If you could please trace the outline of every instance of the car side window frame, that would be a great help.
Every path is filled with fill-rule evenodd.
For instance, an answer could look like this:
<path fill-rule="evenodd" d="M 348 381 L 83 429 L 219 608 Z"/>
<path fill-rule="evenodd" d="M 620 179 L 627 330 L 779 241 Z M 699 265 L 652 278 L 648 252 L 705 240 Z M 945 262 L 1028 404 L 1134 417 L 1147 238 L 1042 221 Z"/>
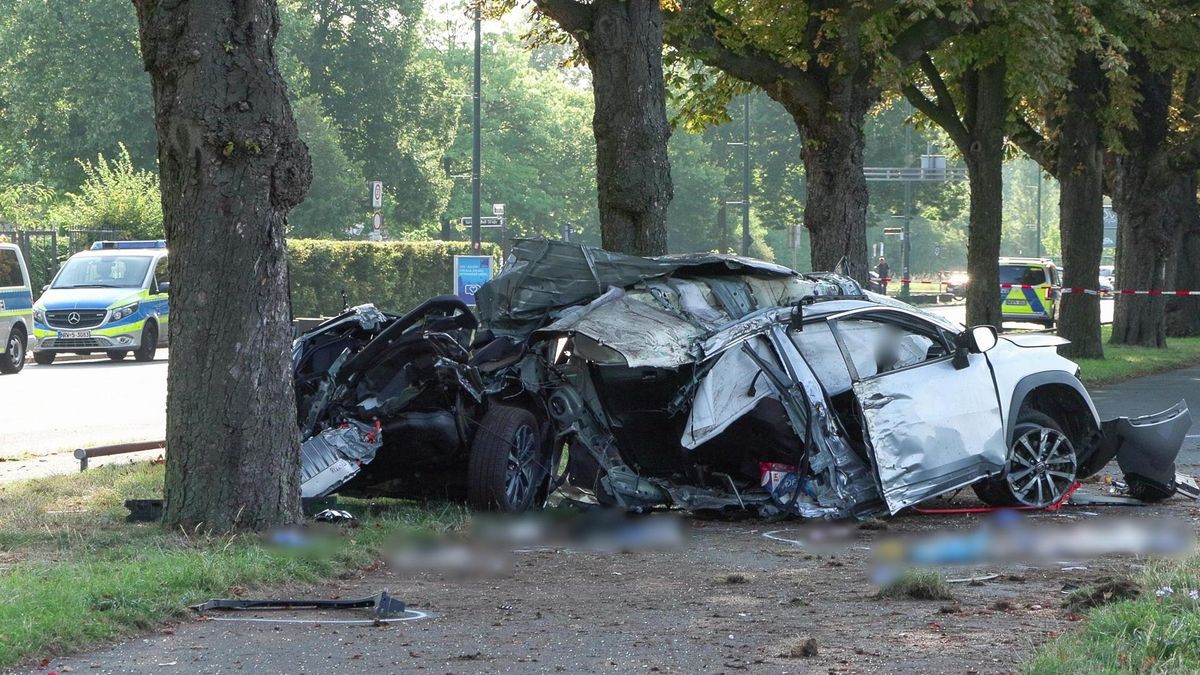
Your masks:
<path fill-rule="evenodd" d="M 170 279 L 169 269 L 168 256 L 162 256 L 157 259 L 152 267 L 152 276 L 153 290 L 155 294 L 159 294 L 159 284 L 164 281 L 169 283 Z M 159 278 L 159 270 L 161 266 L 166 272 L 165 278 Z"/>
<path fill-rule="evenodd" d="M 954 341 L 948 330 L 915 316 L 882 308 L 865 308 L 827 317 L 828 324 L 849 371 L 852 383 L 857 383 L 949 360 L 954 357 Z M 926 359 L 913 364 L 866 376 L 860 375 L 850 352 L 839 330 L 839 323 L 844 320 L 865 320 L 898 326 L 910 332 L 928 337 L 941 344 L 946 351 L 945 355 L 932 359 Z"/>

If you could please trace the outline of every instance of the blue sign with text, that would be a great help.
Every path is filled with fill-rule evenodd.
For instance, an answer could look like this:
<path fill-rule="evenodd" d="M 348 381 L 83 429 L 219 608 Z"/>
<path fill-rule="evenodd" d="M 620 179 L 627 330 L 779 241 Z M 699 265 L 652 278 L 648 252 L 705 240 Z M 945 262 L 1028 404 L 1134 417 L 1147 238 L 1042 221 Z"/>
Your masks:
<path fill-rule="evenodd" d="M 456 295 L 467 304 L 472 306 L 476 304 L 475 295 L 483 284 L 491 280 L 493 260 L 491 256 L 473 256 L 455 255 L 454 260 L 454 279 Z"/>

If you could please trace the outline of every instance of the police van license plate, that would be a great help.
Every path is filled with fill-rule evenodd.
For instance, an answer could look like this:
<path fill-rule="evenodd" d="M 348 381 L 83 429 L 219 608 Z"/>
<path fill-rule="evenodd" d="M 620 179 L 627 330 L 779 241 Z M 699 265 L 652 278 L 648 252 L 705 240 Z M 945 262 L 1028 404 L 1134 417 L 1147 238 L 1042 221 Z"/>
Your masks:
<path fill-rule="evenodd" d="M 1004 302 L 1005 305 L 1010 306 L 1024 306 L 1027 304 L 1026 300 L 1020 299 L 1006 299 Z"/>
<path fill-rule="evenodd" d="M 57 336 L 62 339 L 72 339 L 91 338 L 91 331 L 60 331 Z"/>

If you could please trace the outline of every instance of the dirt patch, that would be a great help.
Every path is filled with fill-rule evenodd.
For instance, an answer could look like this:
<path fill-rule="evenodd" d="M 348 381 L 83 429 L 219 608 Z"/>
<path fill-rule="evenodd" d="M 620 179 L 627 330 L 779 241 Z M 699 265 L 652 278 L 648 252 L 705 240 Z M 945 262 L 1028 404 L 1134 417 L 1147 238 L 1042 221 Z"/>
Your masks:
<path fill-rule="evenodd" d="M 1063 603 L 1063 607 L 1072 612 L 1080 612 L 1114 602 L 1137 599 L 1141 594 L 1141 588 L 1131 580 L 1106 580 L 1089 587 L 1077 589 L 1070 594 Z"/>

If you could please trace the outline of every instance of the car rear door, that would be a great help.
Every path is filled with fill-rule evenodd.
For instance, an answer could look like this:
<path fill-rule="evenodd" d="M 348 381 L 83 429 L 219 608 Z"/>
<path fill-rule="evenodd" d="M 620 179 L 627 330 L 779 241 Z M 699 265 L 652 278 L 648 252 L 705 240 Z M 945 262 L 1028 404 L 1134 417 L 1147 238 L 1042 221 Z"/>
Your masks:
<path fill-rule="evenodd" d="M 1007 456 L 999 399 L 985 354 L 969 354 L 967 368 L 954 368 L 952 335 L 915 316 L 893 310 L 857 310 L 831 319 L 830 323 L 851 376 L 853 390 L 860 409 L 865 443 L 874 465 L 884 499 L 892 513 L 936 495 L 961 487 L 1002 468 Z"/>

